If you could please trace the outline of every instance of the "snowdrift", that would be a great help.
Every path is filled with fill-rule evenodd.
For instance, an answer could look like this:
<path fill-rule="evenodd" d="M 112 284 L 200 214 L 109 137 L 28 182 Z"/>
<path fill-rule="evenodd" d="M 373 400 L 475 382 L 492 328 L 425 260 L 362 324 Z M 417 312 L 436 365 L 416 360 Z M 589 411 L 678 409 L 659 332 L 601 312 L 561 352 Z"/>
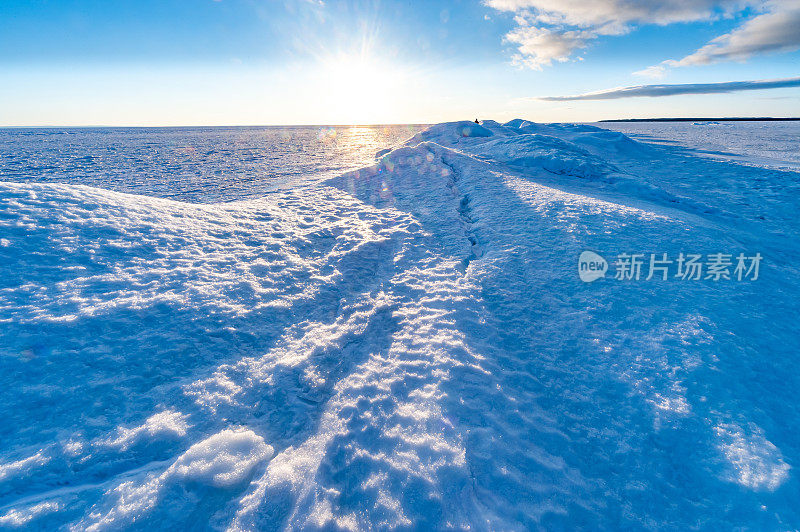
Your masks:
<path fill-rule="evenodd" d="M 257 200 L 219 205 L 196 205 L 69 185 L 0 183 L 0 350 L 4 366 L 0 391 L 0 526 L 86 530 L 181 527 L 237 530 L 498 529 L 733 528 L 793 529 L 798 527 L 798 371 L 796 222 L 797 175 L 689 157 L 590 126 L 512 121 L 505 124 L 460 122 L 436 125 L 357 171 Z M 586 249 L 611 257 L 620 253 L 756 253 L 766 257 L 757 281 L 580 280 L 575 260 Z"/>

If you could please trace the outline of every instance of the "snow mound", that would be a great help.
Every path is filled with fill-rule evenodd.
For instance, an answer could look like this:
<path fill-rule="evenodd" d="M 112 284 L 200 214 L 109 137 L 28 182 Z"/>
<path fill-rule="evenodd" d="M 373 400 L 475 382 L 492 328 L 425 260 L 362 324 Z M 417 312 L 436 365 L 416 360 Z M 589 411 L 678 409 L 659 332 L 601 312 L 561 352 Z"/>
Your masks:
<path fill-rule="evenodd" d="M 518 129 L 534 125 L 534 123 L 523 119 L 513 119 L 503 124 L 505 127 L 514 128 Z"/>
<path fill-rule="evenodd" d="M 494 135 L 492 131 L 483 125 L 468 121 L 459 121 L 439 124 L 432 126 L 426 130 L 417 134 L 405 144 L 412 145 L 427 141 L 433 141 L 443 145 L 456 144 L 462 139 L 467 138 L 481 138 L 490 137 Z"/>
<path fill-rule="evenodd" d="M 720 212 L 717 208 L 665 188 L 663 182 L 644 178 L 640 175 L 631 175 L 612 161 L 639 161 L 652 155 L 646 147 L 622 134 L 583 124 L 541 124 L 520 120 L 512 120 L 504 125 L 487 119 L 480 125 L 491 132 L 491 136 L 463 137 L 453 134 L 455 124 L 469 125 L 469 122 L 440 124 L 418 134 L 405 143 L 405 147 L 420 147 L 428 144 L 426 153 L 416 154 L 417 165 L 440 146 L 448 149 L 450 156 L 461 154 L 479 157 L 494 163 L 495 167 L 504 166 L 531 175 L 531 171 L 540 170 L 547 174 L 568 177 L 577 177 L 587 182 L 581 185 L 572 181 L 556 183 L 568 186 L 590 186 L 596 194 L 598 185 L 630 197 L 670 207 L 679 207 L 691 213 Z M 383 178 L 378 187 L 369 182 L 372 197 L 367 198 L 352 187 L 360 181 L 349 179 L 350 186 L 345 189 L 374 205 L 392 204 L 376 202 L 380 198 L 386 200 L 392 197 L 392 188 L 397 186 L 396 178 Z M 380 154 L 379 164 L 351 174 L 355 175 L 371 173 L 395 177 L 391 170 L 398 160 L 406 157 L 403 151 L 388 150 Z M 540 174 L 537 178 L 546 182 L 548 178 Z M 444 168 L 445 173 L 451 172 L 451 168 Z"/>
<path fill-rule="evenodd" d="M 621 133 L 602 129 L 595 126 L 580 124 L 541 124 L 519 119 L 515 119 L 503 124 L 488 119 L 478 124 L 465 121 L 439 124 L 419 133 L 406 142 L 405 146 L 413 146 L 423 142 L 432 142 L 445 146 L 469 151 L 473 147 L 482 145 L 487 141 L 520 137 L 528 139 L 532 136 L 548 137 L 564 144 L 552 146 L 556 149 L 564 148 L 570 151 L 583 150 L 601 159 L 611 156 L 642 157 L 647 155 L 647 147 Z M 380 158 L 392 150 L 383 150 L 378 154 Z"/>

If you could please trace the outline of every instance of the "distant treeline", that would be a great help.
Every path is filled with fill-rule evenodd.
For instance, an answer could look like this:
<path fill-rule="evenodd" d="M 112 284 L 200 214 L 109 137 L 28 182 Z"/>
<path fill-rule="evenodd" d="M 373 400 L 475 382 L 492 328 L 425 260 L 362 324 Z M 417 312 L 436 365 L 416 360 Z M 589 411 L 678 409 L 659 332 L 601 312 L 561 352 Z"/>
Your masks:
<path fill-rule="evenodd" d="M 677 118 L 653 118 L 631 119 L 612 119 L 600 120 L 600 122 L 712 122 L 735 121 L 800 121 L 800 117 L 736 117 L 714 118 L 708 118 L 700 117 L 696 118 L 688 117 L 681 117 Z"/>

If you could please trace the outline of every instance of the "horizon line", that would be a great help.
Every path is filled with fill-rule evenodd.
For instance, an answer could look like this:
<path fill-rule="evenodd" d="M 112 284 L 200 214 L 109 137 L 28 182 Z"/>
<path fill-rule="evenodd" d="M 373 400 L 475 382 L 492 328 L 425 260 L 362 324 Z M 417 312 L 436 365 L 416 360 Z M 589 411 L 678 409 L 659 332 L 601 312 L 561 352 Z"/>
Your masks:
<path fill-rule="evenodd" d="M 457 122 L 459 120 L 440 122 L 375 123 L 369 124 L 364 123 L 342 124 L 217 124 L 213 125 L 203 124 L 161 125 L 61 125 L 57 124 L 37 125 L 0 125 L 0 129 L 107 129 L 121 128 L 130 129 L 170 129 L 193 128 L 279 128 L 302 127 L 373 127 L 396 126 L 426 126 L 440 123 Z M 800 117 L 753 116 L 755 117 L 655 117 L 633 118 L 616 118 L 568 122 L 571 123 L 589 123 L 649 121 L 783 121 L 800 121 Z M 544 123 L 560 123 L 558 122 L 540 122 Z"/>
<path fill-rule="evenodd" d="M 0 129 L 33 129 L 66 128 L 98 129 L 105 128 L 139 128 L 143 129 L 150 128 L 198 128 L 196 127 L 223 128 L 270 127 L 370 127 L 393 126 L 412 126 L 431 125 L 437 122 L 398 122 L 396 123 L 374 123 L 370 124 L 364 123 L 340 124 L 306 124 L 302 123 L 294 124 L 216 124 L 212 125 L 206 124 L 157 125 L 110 125 L 92 124 L 70 125 L 56 124 L 34 125 L 0 125 Z"/>

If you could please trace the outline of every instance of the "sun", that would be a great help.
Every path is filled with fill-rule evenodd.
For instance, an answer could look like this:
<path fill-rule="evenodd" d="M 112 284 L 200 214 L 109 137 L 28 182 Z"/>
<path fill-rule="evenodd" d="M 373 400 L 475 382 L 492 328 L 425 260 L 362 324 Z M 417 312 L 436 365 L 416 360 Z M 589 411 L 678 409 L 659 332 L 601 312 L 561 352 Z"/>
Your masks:
<path fill-rule="evenodd" d="M 393 67 L 388 63 L 358 55 L 346 55 L 335 57 L 323 63 L 322 92 L 332 109 L 331 116 L 337 117 L 341 124 L 372 124 L 386 122 L 389 117 L 393 116 L 403 82 L 403 75 L 399 68 Z"/>

